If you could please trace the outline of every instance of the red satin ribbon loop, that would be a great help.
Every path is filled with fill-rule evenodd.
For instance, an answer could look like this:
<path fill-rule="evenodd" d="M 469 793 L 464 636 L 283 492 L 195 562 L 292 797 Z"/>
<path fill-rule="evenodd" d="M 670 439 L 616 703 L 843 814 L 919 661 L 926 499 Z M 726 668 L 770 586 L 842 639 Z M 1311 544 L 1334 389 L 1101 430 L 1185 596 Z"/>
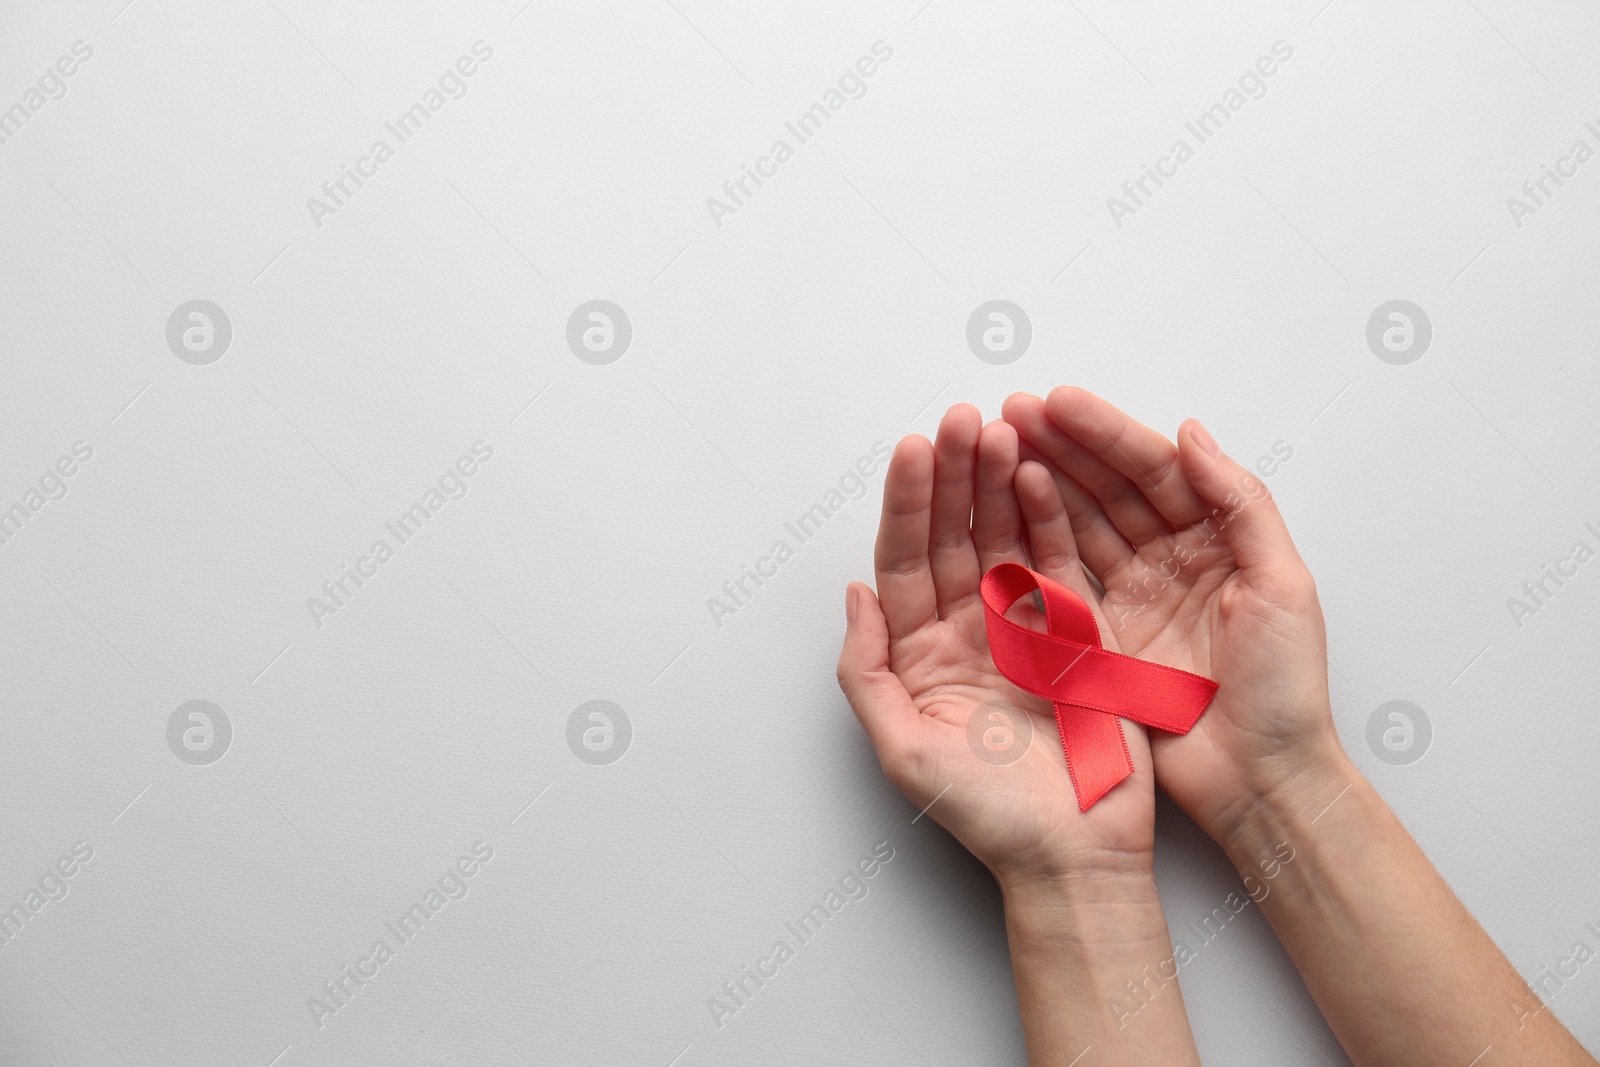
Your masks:
<path fill-rule="evenodd" d="M 981 588 L 991 655 L 998 670 L 1017 687 L 1053 702 L 1062 744 L 1080 810 L 1085 811 L 1133 771 L 1132 762 L 1118 717 L 1177 734 L 1186 734 L 1207 707 L 1218 686 L 1209 678 L 1105 650 L 1093 613 L 1080 596 L 1056 582 L 1021 565 L 1009 563 L 994 566 L 982 579 Z M 1007 611 L 1020 599 L 1036 591 L 1042 595 L 1048 632 L 1039 632 L 1005 618 Z"/>

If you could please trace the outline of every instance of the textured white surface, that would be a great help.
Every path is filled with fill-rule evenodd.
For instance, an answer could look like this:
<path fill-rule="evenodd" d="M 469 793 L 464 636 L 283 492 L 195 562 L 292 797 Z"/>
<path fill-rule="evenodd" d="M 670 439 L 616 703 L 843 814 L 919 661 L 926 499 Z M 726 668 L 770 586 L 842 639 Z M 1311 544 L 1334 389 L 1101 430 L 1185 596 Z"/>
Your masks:
<path fill-rule="evenodd" d="M 94 453 L 1 547 L 0 907 L 19 902 L 77 841 L 94 853 L 0 950 L 0 1059 L 17 1064 L 999 1064 L 1024 1060 L 995 892 L 981 867 L 885 783 L 833 680 L 845 581 L 868 576 L 881 468 L 803 545 L 785 530 L 878 443 L 932 429 L 946 404 L 1082 383 L 1167 431 L 1198 413 L 1243 460 L 1293 447 L 1270 481 L 1317 576 L 1330 622 L 1335 711 L 1345 744 L 1529 979 L 1600 937 L 1596 627 L 1600 562 L 1583 567 L 1518 628 L 1506 601 L 1600 525 L 1597 311 L 1600 160 L 1587 163 L 1518 227 L 1505 201 L 1581 139 L 1600 151 L 1600 13 L 1584 3 L 1492 0 L 1005 4 L 952 0 L 762 6 L 715 0 L 423 4 L 98 0 L 0 7 L 0 109 L 19 103 L 78 41 L 93 51 L 0 145 L 0 507 L 16 503 L 79 440 Z M 1314 1064 L 1345 1061 L 1263 920 L 1251 908 L 1182 971 L 1185 994 L 1208 1063 Z M 1181 815 L 1163 810 L 1158 875 L 1175 937 L 1220 904 L 1238 879 Z M 1366 347 L 1368 315 L 1395 297 L 1425 308 L 1435 336 L 1421 361 L 1393 367 Z M 995 297 L 1026 309 L 1033 345 L 1006 367 L 980 362 L 965 344 L 967 316 Z M 1388 699 L 1415 701 L 1434 726 L 1426 758 L 1392 767 L 1366 745 L 1367 718 Z M 634 336 L 620 360 L 592 366 L 567 349 L 568 315 L 593 298 L 625 308 Z M 633 727 L 625 758 L 595 767 L 568 749 L 568 717 L 594 698 L 622 707 Z M 168 717 L 196 698 L 223 708 L 234 734 L 222 760 L 191 766 L 167 747 Z M 168 349 L 167 319 L 194 298 L 223 308 L 233 337 L 220 361 L 191 366 Z M 805 945 L 785 929 L 883 841 L 894 857 Z M 1293 53 L 1205 145 L 1184 130 L 1279 41 Z M 480 840 L 493 852 L 412 941 L 385 930 Z M 407 543 L 385 530 L 479 441 L 494 453 Z M 880 41 L 893 53 L 804 145 L 786 129 Z M 720 1029 L 706 1001 L 782 939 L 795 955 Z M 386 129 L 479 42 L 492 52 L 404 145 Z M 1106 201 L 1182 137 L 1195 154 L 1119 228 Z M 381 939 L 393 956 L 318 1028 L 306 1002 Z M 1587 966 L 1551 999 L 1584 1041 L 1600 1043 L 1600 965 Z M 719 627 L 706 603 L 780 539 L 793 556 Z M 306 602 L 381 539 L 394 554 L 319 627 Z M 393 154 L 319 226 L 306 202 L 383 138 Z M 717 226 L 706 203 L 781 138 L 793 155 Z"/>

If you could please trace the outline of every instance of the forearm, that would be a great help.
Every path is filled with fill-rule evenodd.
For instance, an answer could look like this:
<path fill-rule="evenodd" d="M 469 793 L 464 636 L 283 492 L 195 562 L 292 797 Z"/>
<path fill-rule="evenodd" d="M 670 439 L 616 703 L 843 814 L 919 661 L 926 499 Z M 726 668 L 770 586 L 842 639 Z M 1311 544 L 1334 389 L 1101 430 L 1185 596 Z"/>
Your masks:
<path fill-rule="evenodd" d="M 1261 907 L 1296 964 L 1326 1020 L 1357 1067 L 1404 1063 L 1421 1067 L 1462 1067 L 1466 1064 L 1537 1063 L 1557 1067 L 1595 1063 L 1542 1004 L 1432 866 L 1398 819 L 1342 752 L 1329 752 L 1295 781 L 1259 801 L 1217 836 L 1237 868 L 1246 873 L 1284 842 L 1293 849 L 1293 860 L 1282 867 Z"/>
<path fill-rule="evenodd" d="M 1174 951 L 1153 882 L 1132 873 L 1071 881 L 1002 882 L 1009 945 L 1030 1067 L 1048 1067 L 1163 1064 L 1178 1067 L 1199 1064 L 1172 961 Z"/>

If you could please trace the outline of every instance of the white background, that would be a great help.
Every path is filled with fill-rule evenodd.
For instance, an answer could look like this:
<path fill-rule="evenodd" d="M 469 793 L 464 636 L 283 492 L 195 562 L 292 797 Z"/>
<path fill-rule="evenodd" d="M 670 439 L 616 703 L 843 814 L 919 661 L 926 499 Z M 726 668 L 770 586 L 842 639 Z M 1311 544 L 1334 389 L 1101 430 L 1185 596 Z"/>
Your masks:
<path fill-rule="evenodd" d="M 1196 414 L 1246 463 L 1283 441 L 1294 454 L 1269 480 L 1317 577 L 1329 620 L 1335 714 L 1345 743 L 1470 908 L 1531 980 L 1600 928 L 1595 629 L 1600 563 L 1588 564 L 1518 628 L 1506 601 L 1600 522 L 1596 469 L 1598 160 L 1517 227 L 1505 202 L 1600 120 L 1600 12 L 1573 0 L 992 4 L 953 0 L 758 6 L 713 0 L 423 4 L 97 0 L 0 8 L 0 109 L 19 102 L 78 40 L 94 54 L 0 149 L 0 506 L 11 507 L 79 440 L 94 454 L 0 551 L 0 908 L 17 903 L 77 840 L 95 854 L 0 952 L 0 1049 L 17 1064 L 1002 1064 L 1024 1060 L 996 893 L 983 869 L 885 782 L 833 679 L 846 580 L 868 577 L 881 470 L 735 614 L 716 625 L 706 605 L 877 442 L 933 430 L 945 405 L 1080 383 L 1166 431 Z M 1183 988 L 1206 1060 L 1231 1064 L 1342 1064 L 1343 1055 L 1254 907 L 1183 970 Z M 335 1015 L 314 1026 L 307 1003 L 479 839 L 495 857 Z M 1132 217 L 1116 226 L 1105 203 L 1280 40 L 1294 57 Z M 319 627 L 306 605 L 478 440 L 495 454 L 395 557 Z M 718 227 L 706 204 L 880 40 L 894 53 L 812 140 Z M 1157 876 L 1176 937 L 1240 885 L 1214 846 L 1165 808 Z M 306 204 L 481 39 L 493 57 L 335 213 L 315 222 Z M 1425 308 L 1435 336 L 1422 360 L 1393 367 L 1367 349 L 1367 316 L 1394 297 Z M 1414 700 L 1434 726 L 1425 759 L 1391 767 L 1366 746 L 1367 718 L 1388 699 Z M 1026 309 L 1034 342 L 1009 366 L 981 363 L 965 344 L 967 316 L 994 297 Z M 634 338 L 621 360 L 595 367 L 567 350 L 567 316 L 596 297 L 625 308 Z M 567 747 L 567 718 L 591 698 L 623 707 L 634 732 L 624 759 L 592 767 Z M 189 699 L 214 701 L 234 728 L 224 759 L 193 767 L 167 748 L 167 719 Z M 212 365 L 182 363 L 165 340 L 168 316 L 192 298 L 223 307 L 234 338 Z M 807 945 L 784 930 L 881 841 L 896 857 Z M 720 1029 L 706 1001 L 783 937 L 798 954 Z M 1600 1043 L 1600 962 L 1550 999 L 1583 1041 Z"/>

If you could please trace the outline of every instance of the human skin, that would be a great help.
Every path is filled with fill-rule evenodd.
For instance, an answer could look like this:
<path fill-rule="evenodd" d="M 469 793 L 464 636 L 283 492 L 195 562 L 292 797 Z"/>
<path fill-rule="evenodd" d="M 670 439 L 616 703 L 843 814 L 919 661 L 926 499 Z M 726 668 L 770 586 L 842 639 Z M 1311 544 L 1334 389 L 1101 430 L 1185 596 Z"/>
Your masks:
<path fill-rule="evenodd" d="M 1197 420 L 1182 424 L 1176 444 L 1084 390 L 1062 387 L 1045 399 L 1017 393 L 1002 408 L 1021 438 L 1018 493 L 1025 497 L 1050 482 L 1065 505 L 1077 558 L 1054 560 L 1058 568 L 1085 570 L 1105 591 L 1097 603 L 1121 652 L 1211 677 L 1220 684 L 1211 705 L 1187 736 L 1158 733 L 1152 740 L 1157 783 L 1248 875 L 1282 843 L 1294 851 L 1260 904 L 1352 1062 L 1361 1067 L 1402 1063 L 1424 1067 L 1494 1067 L 1501 1064 L 1592 1065 L 1596 1063 L 1535 995 L 1445 883 L 1403 826 L 1342 750 L 1334 728 L 1327 684 L 1326 634 L 1315 585 L 1266 487 L 1223 453 Z"/>
<path fill-rule="evenodd" d="M 1075 1064 L 1198 1064 L 1178 984 L 1172 981 L 1133 1019 L 1119 1019 L 1109 1006 L 1143 970 L 1171 959 L 1174 951 L 1152 878 L 1154 783 L 1151 750 L 1143 726 L 1123 722 L 1135 772 L 1086 813 L 1078 811 L 1049 702 L 1017 690 L 998 673 L 989 657 L 979 581 L 986 570 L 1003 561 L 1027 564 L 1096 601 L 1073 550 L 1070 525 L 1055 485 L 1041 468 L 1033 479 L 1018 481 L 1018 435 L 1004 421 L 983 426 L 977 409 L 961 404 L 947 412 L 934 443 L 915 435 L 900 442 L 889 465 L 875 559 L 877 594 L 859 582 L 846 590 L 847 631 L 837 675 L 890 780 L 988 866 L 1000 886 L 1029 1062 L 1037 1067 Z M 1019 760 L 1003 766 L 980 758 L 969 742 L 968 722 L 978 715 L 980 730 L 1005 721 L 987 717 L 997 701 L 1030 717 L 1033 740 Z"/>

